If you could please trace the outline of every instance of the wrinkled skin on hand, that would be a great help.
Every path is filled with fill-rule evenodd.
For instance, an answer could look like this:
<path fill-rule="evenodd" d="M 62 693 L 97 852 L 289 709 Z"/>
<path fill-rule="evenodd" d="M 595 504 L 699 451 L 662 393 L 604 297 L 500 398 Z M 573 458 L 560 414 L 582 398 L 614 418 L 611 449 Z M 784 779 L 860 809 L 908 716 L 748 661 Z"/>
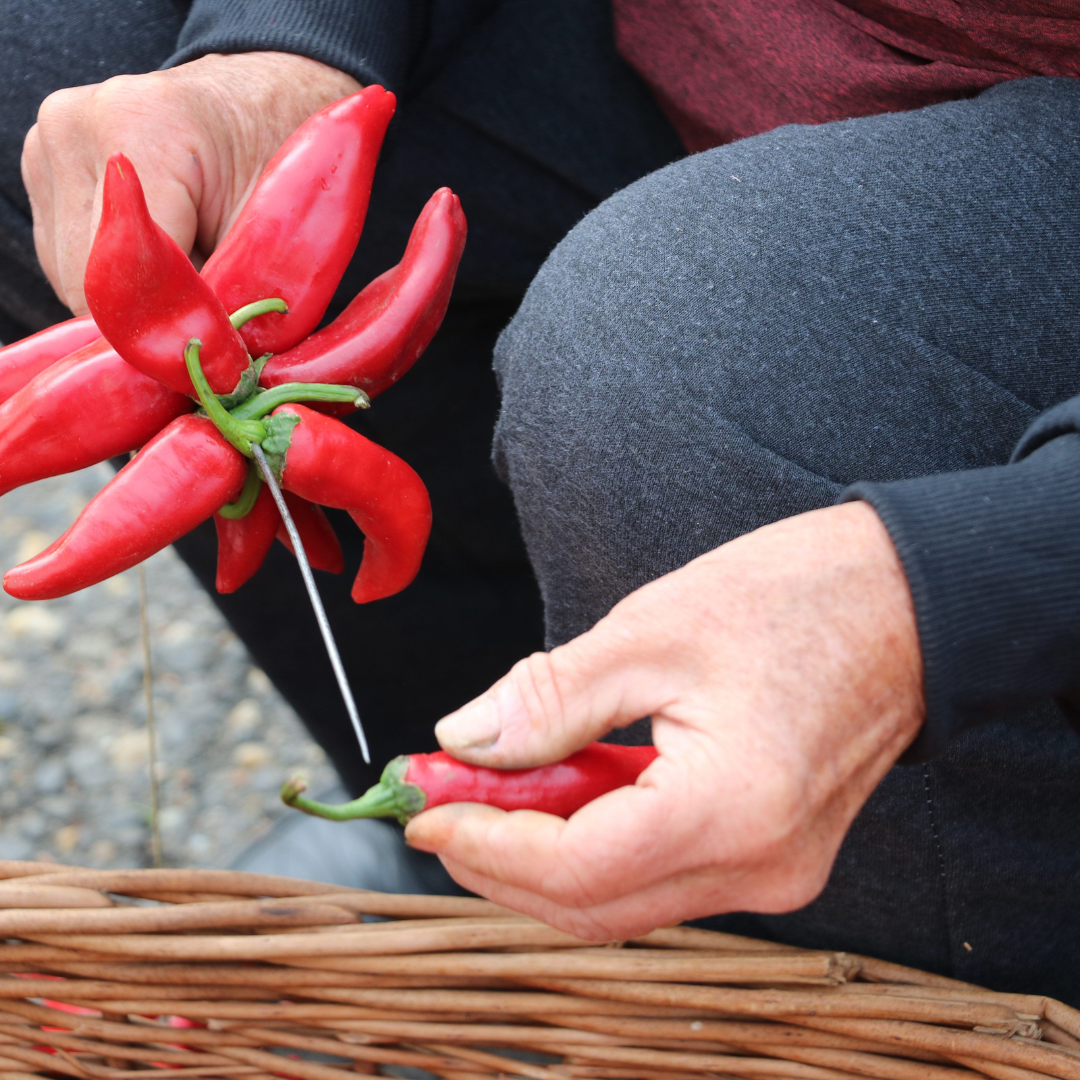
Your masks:
<path fill-rule="evenodd" d="M 650 714 L 659 757 L 632 787 L 619 788 L 586 806 L 568 821 L 530 811 L 505 812 L 472 803 L 441 806 L 413 818 L 405 835 L 412 846 L 438 853 L 454 878 L 469 889 L 586 938 L 623 939 L 676 921 L 736 910 L 776 913 L 799 909 L 822 891 L 845 832 L 868 797 L 916 734 L 923 719 L 922 668 L 912 601 L 900 563 L 884 526 L 867 503 L 850 503 L 789 518 L 730 542 L 629 595 L 590 631 L 554 651 L 526 658 L 488 692 L 440 722 L 436 730 L 443 747 L 463 760 L 496 767 L 527 767 L 558 760 L 619 726 Z"/>
<path fill-rule="evenodd" d="M 108 157 L 120 150 L 133 162 L 142 181 L 151 215 L 199 265 L 223 237 L 273 153 L 301 123 L 324 106 L 361 89 L 353 78 L 317 61 L 285 53 L 255 52 L 231 55 L 213 54 L 166 71 L 114 77 L 100 84 L 57 91 L 45 99 L 24 144 L 22 170 L 33 213 L 36 249 L 44 270 L 61 300 L 77 315 L 88 311 L 83 292 L 83 274 L 100 213 L 102 184 Z"/>

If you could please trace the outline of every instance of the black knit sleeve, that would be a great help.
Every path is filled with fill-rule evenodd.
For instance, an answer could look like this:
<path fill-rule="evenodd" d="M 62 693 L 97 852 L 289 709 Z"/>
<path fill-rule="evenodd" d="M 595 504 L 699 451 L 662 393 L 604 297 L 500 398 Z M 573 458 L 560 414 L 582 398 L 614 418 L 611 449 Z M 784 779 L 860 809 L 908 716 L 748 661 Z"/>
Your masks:
<path fill-rule="evenodd" d="M 350 74 L 363 84 L 378 83 L 390 89 L 398 89 L 410 67 L 425 9 L 417 0 L 194 0 L 174 53 L 163 66 L 172 67 L 212 52 L 279 51 L 308 56 Z"/>
<path fill-rule="evenodd" d="M 909 763 L 934 757 L 963 729 L 1039 699 L 1056 696 L 1074 716 L 1069 701 L 1080 693 L 1080 400 L 1078 396 L 1044 413 L 1026 432 L 1009 465 L 888 483 L 859 483 L 844 491 L 841 500 L 863 499 L 873 506 L 887 528 L 901 558 L 913 596 L 924 664 L 927 721 L 903 760 Z"/>

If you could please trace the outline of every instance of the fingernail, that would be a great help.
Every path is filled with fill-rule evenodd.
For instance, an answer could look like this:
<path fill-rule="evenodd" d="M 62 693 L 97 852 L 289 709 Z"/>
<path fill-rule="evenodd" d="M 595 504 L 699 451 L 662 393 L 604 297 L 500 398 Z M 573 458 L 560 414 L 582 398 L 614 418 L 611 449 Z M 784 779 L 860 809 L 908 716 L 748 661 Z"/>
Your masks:
<path fill-rule="evenodd" d="M 476 749 L 489 747 L 498 740 L 501 730 L 501 724 L 496 705 L 490 698 L 484 698 L 444 718 L 435 725 L 435 733 L 440 745 L 447 749 Z"/>

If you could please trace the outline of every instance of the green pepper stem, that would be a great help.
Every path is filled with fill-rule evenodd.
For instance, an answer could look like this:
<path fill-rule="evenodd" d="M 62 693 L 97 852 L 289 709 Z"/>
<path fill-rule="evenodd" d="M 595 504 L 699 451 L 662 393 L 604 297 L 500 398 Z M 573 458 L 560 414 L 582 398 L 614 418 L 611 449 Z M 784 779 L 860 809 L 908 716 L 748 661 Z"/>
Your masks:
<path fill-rule="evenodd" d="M 424 809 L 427 797 L 421 788 L 404 780 L 409 758 L 402 756 L 393 760 L 384 771 L 380 781 L 357 799 L 341 804 L 328 804 L 305 797 L 306 783 L 302 777 L 295 777 L 286 783 L 281 790 L 281 797 L 285 804 L 313 816 L 339 821 L 367 818 L 395 817 L 401 824 L 406 824 L 410 818 Z"/>
<path fill-rule="evenodd" d="M 236 420 L 222 404 L 212 390 L 204 374 L 200 360 L 201 340 L 192 337 L 185 348 L 184 355 L 189 376 L 200 401 L 208 416 L 225 438 L 239 451 L 247 457 L 252 457 L 251 442 L 261 443 L 267 434 L 265 425 L 259 420 Z"/>
<path fill-rule="evenodd" d="M 358 409 L 370 407 L 370 399 L 364 391 L 351 386 L 327 384 L 288 383 L 266 390 L 261 390 L 233 410 L 230 415 L 239 420 L 260 419 L 281 405 L 293 402 L 313 401 L 318 402 L 341 402 L 352 405 Z"/>
<path fill-rule="evenodd" d="M 256 317 L 270 312 L 285 313 L 289 310 L 284 300 L 279 298 L 267 298 L 244 305 L 230 315 L 230 321 L 235 329 L 239 329 L 247 322 Z"/>
<path fill-rule="evenodd" d="M 257 467 L 253 461 L 248 465 L 248 472 L 240 495 L 235 502 L 223 505 L 217 512 L 221 517 L 231 520 L 237 520 L 243 518 L 253 509 L 258 497 L 262 484 L 262 480 Z"/>
<path fill-rule="evenodd" d="M 381 783 L 375 785 L 357 799 L 342 804 L 332 805 L 308 798 L 297 789 L 297 780 L 292 780 L 282 787 L 282 800 L 288 805 L 310 815 L 337 821 L 343 821 L 364 818 L 395 817 L 398 813 L 394 793 Z"/>

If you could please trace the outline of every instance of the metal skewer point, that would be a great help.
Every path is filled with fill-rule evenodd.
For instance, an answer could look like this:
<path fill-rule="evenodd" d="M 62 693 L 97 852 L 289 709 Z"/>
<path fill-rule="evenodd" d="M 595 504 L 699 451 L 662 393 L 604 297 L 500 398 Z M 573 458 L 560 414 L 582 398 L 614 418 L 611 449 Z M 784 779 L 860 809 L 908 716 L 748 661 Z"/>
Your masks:
<path fill-rule="evenodd" d="M 341 693 L 360 746 L 365 763 L 370 764 L 370 756 L 367 742 L 354 699 L 327 616 L 315 583 L 302 541 L 277 483 L 260 446 L 253 444 L 252 450 L 264 480 L 268 486 L 290 538 Z"/>

